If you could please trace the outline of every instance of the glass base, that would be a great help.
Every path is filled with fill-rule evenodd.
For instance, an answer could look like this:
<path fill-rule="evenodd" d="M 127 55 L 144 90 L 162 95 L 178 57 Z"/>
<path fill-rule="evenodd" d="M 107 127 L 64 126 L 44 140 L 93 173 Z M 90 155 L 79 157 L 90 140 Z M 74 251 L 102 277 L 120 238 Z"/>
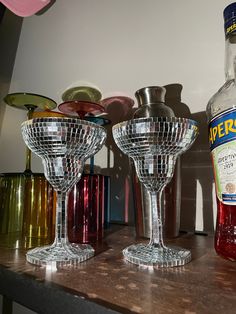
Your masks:
<path fill-rule="evenodd" d="M 41 266 L 50 266 L 54 267 L 61 266 L 75 266 L 80 263 L 94 256 L 94 249 L 90 245 L 86 244 L 81 244 L 69 243 L 67 244 L 55 245 L 39 247 L 33 249 L 27 252 L 26 256 L 26 260 L 30 263 Z"/>
<path fill-rule="evenodd" d="M 128 261 L 134 264 L 142 266 L 165 267 L 181 266 L 191 261 L 191 252 L 188 250 L 180 248 L 172 247 L 157 248 L 157 247 L 147 244 L 134 244 L 124 249 L 123 252 L 124 258 Z"/>

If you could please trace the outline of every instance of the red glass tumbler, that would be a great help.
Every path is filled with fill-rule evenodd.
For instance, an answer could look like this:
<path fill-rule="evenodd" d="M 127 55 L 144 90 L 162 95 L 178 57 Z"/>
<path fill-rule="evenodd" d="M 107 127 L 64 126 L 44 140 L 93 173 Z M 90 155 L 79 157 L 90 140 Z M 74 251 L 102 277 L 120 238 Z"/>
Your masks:
<path fill-rule="evenodd" d="M 72 190 L 69 195 L 68 202 L 68 237 L 70 242 L 77 243 L 93 243 L 102 239 L 104 230 L 104 175 L 88 174 L 84 174 L 78 184 L 74 186 Z"/>

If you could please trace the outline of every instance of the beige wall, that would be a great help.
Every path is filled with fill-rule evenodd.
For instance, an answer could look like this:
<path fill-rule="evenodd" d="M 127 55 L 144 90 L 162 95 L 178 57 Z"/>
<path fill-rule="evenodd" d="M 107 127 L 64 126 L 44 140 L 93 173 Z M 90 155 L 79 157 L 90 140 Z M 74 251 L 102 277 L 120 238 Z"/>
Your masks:
<path fill-rule="evenodd" d="M 150 85 L 168 85 L 168 103 L 174 107 L 178 115 L 183 115 L 190 111 L 193 118 L 199 120 L 201 133 L 196 145 L 183 158 L 182 225 L 183 229 L 193 229 L 197 214 L 197 229 L 212 230 L 212 220 L 213 216 L 212 205 L 212 175 L 208 150 L 206 124 L 204 111 L 208 100 L 224 81 L 224 56 L 223 9 L 231 1 L 221 0 L 158 0 L 72 0 L 68 1 L 59 0 L 43 15 L 24 19 L 11 85 L 10 92 L 25 91 L 46 95 L 61 103 L 61 95 L 67 88 L 81 84 L 88 84 L 96 86 L 102 91 L 104 97 L 120 94 L 134 97 L 134 92 L 139 88 Z M 6 108 L 3 119 L 0 141 L 0 171 L 22 171 L 24 167 L 24 147 L 20 132 L 20 123 L 25 117 L 25 113 L 11 108 Z M 96 156 L 96 163 L 106 168 L 106 148 Z M 33 171 L 41 171 L 41 163 L 36 157 L 33 162 Z M 205 218 L 205 226 L 201 221 Z"/>

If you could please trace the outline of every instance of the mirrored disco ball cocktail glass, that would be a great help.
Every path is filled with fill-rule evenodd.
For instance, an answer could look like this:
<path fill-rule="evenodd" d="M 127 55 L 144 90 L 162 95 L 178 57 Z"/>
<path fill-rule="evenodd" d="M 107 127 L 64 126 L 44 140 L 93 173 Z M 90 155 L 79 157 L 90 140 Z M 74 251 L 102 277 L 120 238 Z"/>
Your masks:
<path fill-rule="evenodd" d="M 67 205 L 68 193 L 71 189 L 79 180 L 82 173 L 85 160 L 101 149 L 106 137 L 106 132 L 104 128 L 93 123 L 75 118 L 66 118 L 46 117 L 44 118 L 36 118 L 23 122 L 22 127 L 22 132 L 23 138 L 27 146 L 37 155 L 42 158 L 45 176 L 57 193 L 55 240 L 51 246 L 47 246 L 36 248 L 27 252 L 26 257 L 29 262 L 39 265 L 51 265 L 53 266 L 74 265 L 86 260 L 94 255 L 94 250 L 90 245 L 69 243 L 67 235 Z"/>
<path fill-rule="evenodd" d="M 124 249 L 123 252 L 125 259 L 134 264 L 147 266 L 166 267 L 183 265 L 191 260 L 191 252 L 182 248 L 168 247 L 163 242 L 163 229 L 161 202 L 161 195 L 164 187 L 172 178 L 177 157 L 188 149 L 194 141 L 198 133 L 197 125 L 195 121 L 183 118 L 167 117 L 151 117 L 147 118 L 141 118 L 123 122 L 113 126 L 113 136 L 116 143 L 121 150 L 134 160 L 136 171 L 140 181 L 144 184 L 149 193 L 151 204 L 151 231 L 150 242 L 147 244 L 134 244 Z"/>

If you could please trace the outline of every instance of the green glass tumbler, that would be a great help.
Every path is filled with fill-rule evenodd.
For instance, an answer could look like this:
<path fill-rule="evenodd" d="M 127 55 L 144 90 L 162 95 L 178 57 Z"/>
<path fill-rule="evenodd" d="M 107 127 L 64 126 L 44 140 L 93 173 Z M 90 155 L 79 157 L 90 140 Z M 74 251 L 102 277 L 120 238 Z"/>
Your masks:
<path fill-rule="evenodd" d="M 53 209 L 54 204 L 53 195 L 53 190 L 50 184 L 48 183 L 43 174 L 39 173 L 29 175 L 24 173 L 4 173 L 0 175 L 0 246 L 5 246 L 13 248 L 29 248 L 47 244 L 52 241 Z"/>

